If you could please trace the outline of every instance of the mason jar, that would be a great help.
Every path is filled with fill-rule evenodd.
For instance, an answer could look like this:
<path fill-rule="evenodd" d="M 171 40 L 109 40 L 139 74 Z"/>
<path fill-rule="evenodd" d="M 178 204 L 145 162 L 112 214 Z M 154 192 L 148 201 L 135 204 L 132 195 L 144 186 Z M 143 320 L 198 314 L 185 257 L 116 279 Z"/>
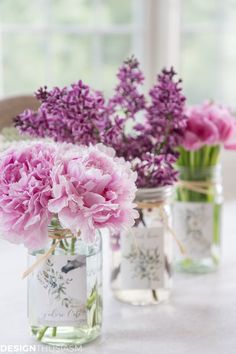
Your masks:
<path fill-rule="evenodd" d="M 32 335 L 39 341 L 47 344 L 60 346 L 69 345 L 80 345 L 91 341 L 100 335 L 102 318 L 102 245 L 100 233 L 97 231 L 94 243 L 86 243 L 79 237 L 75 237 L 65 230 L 51 226 L 49 228 L 49 241 L 47 247 L 30 253 L 28 257 L 29 263 L 29 267 L 33 264 L 50 249 L 50 254 L 45 260 L 41 261 L 28 276 L 28 317 Z"/>
<path fill-rule="evenodd" d="M 178 167 L 179 171 L 179 184 L 176 190 L 176 196 L 173 208 L 173 219 L 176 236 L 183 245 L 185 249 L 185 255 L 177 253 L 175 259 L 175 267 L 177 271 L 181 271 L 193 273 L 202 273 L 214 271 L 218 268 L 220 261 L 220 249 L 221 233 L 222 215 L 223 193 L 221 174 L 221 165 L 216 165 L 218 166 L 195 168 Z"/>
<path fill-rule="evenodd" d="M 170 211 L 170 207 L 171 187 L 162 187 L 160 188 L 138 189 L 135 202 L 139 213 L 139 216 L 134 227 L 128 231 L 117 234 L 111 237 L 112 262 L 111 281 L 111 287 L 114 295 L 118 300 L 135 305 L 141 305 L 156 304 L 169 298 L 172 280 L 172 236 L 169 231 L 171 226 Z"/>

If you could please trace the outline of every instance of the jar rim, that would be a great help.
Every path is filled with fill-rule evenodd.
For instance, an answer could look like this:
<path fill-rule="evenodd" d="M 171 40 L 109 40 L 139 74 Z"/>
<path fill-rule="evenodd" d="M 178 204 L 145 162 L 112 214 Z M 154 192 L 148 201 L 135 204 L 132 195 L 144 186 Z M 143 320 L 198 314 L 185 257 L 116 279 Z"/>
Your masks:
<path fill-rule="evenodd" d="M 151 188 L 138 188 L 137 192 L 136 193 L 135 201 L 151 200 L 162 201 L 168 199 L 172 196 L 173 191 L 173 187 L 172 185 L 168 185 L 168 186 L 157 187 Z"/>
<path fill-rule="evenodd" d="M 222 168 L 221 163 L 216 164 L 218 165 L 206 166 L 198 166 L 194 167 L 186 166 L 176 166 L 176 170 L 177 170 L 179 174 L 178 179 L 181 180 L 210 180 L 220 182 L 221 180 L 221 176 Z"/>
<path fill-rule="evenodd" d="M 222 168 L 222 167 L 221 163 L 217 163 L 219 164 L 208 166 L 193 166 L 179 165 L 175 165 L 176 170 L 180 172 L 185 171 L 193 170 L 196 171 L 216 172 L 220 171 Z"/>

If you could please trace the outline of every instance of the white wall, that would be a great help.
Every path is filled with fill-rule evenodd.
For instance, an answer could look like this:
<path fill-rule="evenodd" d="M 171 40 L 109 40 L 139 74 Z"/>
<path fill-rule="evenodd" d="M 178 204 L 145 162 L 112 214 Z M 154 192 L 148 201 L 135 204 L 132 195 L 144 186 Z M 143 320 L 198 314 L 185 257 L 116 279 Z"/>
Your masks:
<path fill-rule="evenodd" d="M 227 150 L 223 152 L 222 157 L 223 176 L 224 190 L 224 195 L 226 200 L 236 200 L 236 151 L 229 151 Z"/>

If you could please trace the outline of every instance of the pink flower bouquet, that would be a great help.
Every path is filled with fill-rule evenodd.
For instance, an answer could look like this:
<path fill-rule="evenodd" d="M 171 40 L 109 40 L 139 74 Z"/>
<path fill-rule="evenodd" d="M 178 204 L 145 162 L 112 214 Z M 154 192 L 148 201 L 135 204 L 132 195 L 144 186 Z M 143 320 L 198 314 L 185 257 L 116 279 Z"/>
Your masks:
<path fill-rule="evenodd" d="M 208 101 L 201 105 L 189 107 L 186 111 L 186 114 L 188 118 L 187 125 L 184 135 L 184 140 L 180 151 L 181 153 L 178 162 L 179 165 L 184 166 L 202 166 L 200 165 L 209 166 L 216 165 L 219 159 L 220 146 L 223 146 L 228 149 L 232 148 L 233 149 L 235 145 L 232 140 L 236 130 L 236 121 L 231 112 L 226 108 Z"/>
<path fill-rule="evenodd" d="M 61 147 L 55 144 L 43 143 L 22 143 L 15 148 L 11 148 L 0 155 L 0 229 L 3 238 L 14 243 L 22 243 L 31 250 L 43 248 L 48 240 L 47 228 L 52 219 L 57 219 L 61 227 L 68 229 L 74 234 L 81 232 L 81 237 L 88 242 L 93 241 L 96 229 L 107 228 L 116 233 L 119 229 L 132 227 L 136 215 L 135 206 L 132 202 L 134 198 L 136 189 L 135 182 L 137 174 L 131 171 L 130 164 L 123 159 L 116 157 L 113 149 L 102 145 L 83 147 L 75 147 L 69 144 L 65 144 Z"/>
<path fill-rule="evenodd" d="M 177 189 L 177 201 L 182 203 L 176 203 L 174 211 L 174 225 L 177 231 L 177 236 L 183 243 L 186 249 L 186 257 L 181 257 L 177 265 L 177 269 L 192 272 L 208 272 L 216 269 L 219 263 L 220 257 L 221 221 L 222 190 L 219 163 L 221 147 L 234 148 L 233 138 L 236 131 L 236 121 L 231 112 L 226 108 L 211 102 L 206 102 L 198 106 L 189 107 L 186 112 L 188 118 L 182 146 L 179 148 L 180 154 L 177 164 L 179 169 L 179 185 Z"/>
<path fill-rule="evenodd" d="M 23 275 L 24 277 L 35 271 L 29 279 L 28 311 L 32 334 L 40 341 L 51 344 L 58 343 L 74 344 L 83 343 L 94 339 L 100 334 L 102 313 L 101 270 L 101 238 L 94 231 L 107 228 L 113 233 L 132 227 L 137 214 L 133 201 L 136 190 L 136 173 L 132 171 L 130 163 L 115 156 L 115 151 L 111 148 L 106 148 L 103 144 L 76 147 L 72 144 L 38 143 L 21 143 L 0 154 L 0 230 L 3 238 L 11 242 L 24 244 L 30 251 L 30 266 Z M 74 275 L 65 275 L 72 270 Z M 60 319 L 51 313 L 60 314 Z"/>

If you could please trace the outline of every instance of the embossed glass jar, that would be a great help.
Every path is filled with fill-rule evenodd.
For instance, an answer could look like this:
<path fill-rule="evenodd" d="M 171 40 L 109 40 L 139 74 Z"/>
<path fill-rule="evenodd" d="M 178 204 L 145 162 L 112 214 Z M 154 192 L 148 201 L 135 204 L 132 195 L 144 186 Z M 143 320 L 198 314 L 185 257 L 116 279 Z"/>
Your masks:
<path fill-rule="evenodd" d="M 28 316 L 32 335 L 38 340 L 47 344 L 60 346 L 69 345 L 80 345 L 91 341 L 100 335 L 102 318 L 102 245 L 100 233 L 97 232 L 96 237 L 93 243 L 86 243 L 80 238 L 71 237 L 62 229 L 49 227 L 49 236 L 53 235 L 47 248 L 36 251 L 29 254 L 29 267 L 33 264 L 54 245 L 51 255 L 37 265 L 34 269 L 28 276 Z"/>
<path fill-rule="evenodd" d="M 173 239 L 170 233 L 171 222 L 170 215 L 170 207 L 171 187 L 161 187 L 163 188 L 138 189 L 135 201 L 138 207 L 139 217 L 136 221 L 136 225 L 129 231 L 111 237 L 112 260 L 111 287 L 115 297 L 121 301 L 136 305 L 141 305 L 156 304 L 169 298 L 172 281 L 172 247 Z"/>
<path fill-rule="evenodd" d="M 203 168 L 197 167 L 192 168 L 178 167 L 180 183 L 176 190 L 176 199 L 173 208 L 173 219 L 175 231 L 177 237 L 183 245 L 186 251 L 185 255 L 176 254 L 175 266 L 176 270 L 193 273 L 203 273 L 217 270 L 220 260 L 221 221 L 222 217 L 223 192 L 221 176 L 221 165 Z"/>

